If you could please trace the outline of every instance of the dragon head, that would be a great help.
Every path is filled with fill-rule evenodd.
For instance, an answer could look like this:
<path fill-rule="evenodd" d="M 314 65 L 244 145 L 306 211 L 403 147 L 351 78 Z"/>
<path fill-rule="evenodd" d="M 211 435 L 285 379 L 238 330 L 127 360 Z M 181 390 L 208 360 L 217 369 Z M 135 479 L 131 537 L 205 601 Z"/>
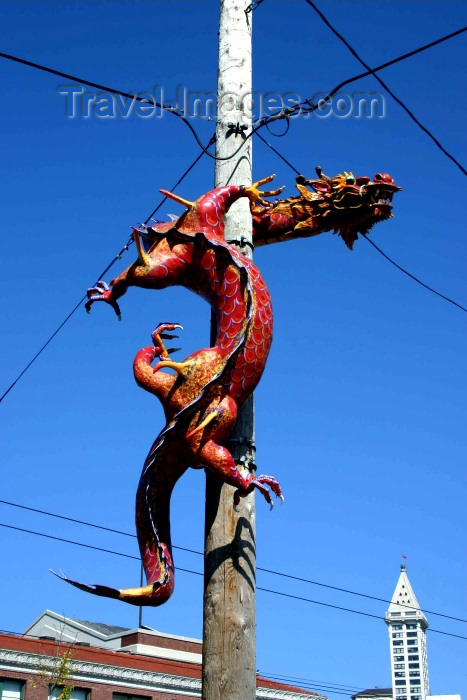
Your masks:
<path fill-rule="evenodd" d="M 392 201 L 394 193 L 401 190 L 390 175 L 385 173 L 376 173 L 372 181 L 368 176 L 355 177 L 350 171 L 331 178 L 323 174 L 321 168 L 316 167 L 318 179 L 307 180 L 302 176 L 297 176 L 297 184 L 301 197 L 295 199 L 295 208 L 299 200 L 306 201 L 306 216 L 297 226 L 305 228 L 309 226 L 325 231 L 333 230 L 341 236 L 348 247 L 352 249 L 354 241 L 358 238 L 358 233 L 366 235 L 375 223 L 392 217 Z"/>

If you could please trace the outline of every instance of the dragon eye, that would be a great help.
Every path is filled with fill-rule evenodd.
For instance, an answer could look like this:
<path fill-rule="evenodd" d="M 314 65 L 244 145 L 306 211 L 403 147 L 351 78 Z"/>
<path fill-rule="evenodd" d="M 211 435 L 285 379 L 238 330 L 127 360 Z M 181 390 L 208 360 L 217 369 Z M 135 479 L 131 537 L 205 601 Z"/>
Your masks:
<path fill-rule="evenodd" d="M 348 175 L 345 180 L 347 184 L 348 184 L 352 185 L 356 183 L 355 177 L 352 175 Z"/>

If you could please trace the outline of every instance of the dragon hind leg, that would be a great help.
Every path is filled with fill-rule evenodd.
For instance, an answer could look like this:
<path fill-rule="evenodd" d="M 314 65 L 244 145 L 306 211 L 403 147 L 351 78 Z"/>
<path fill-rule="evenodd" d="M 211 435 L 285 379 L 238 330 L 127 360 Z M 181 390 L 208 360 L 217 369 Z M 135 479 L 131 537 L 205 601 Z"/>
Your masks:
<path fill-rule="evenodd" d="M 265 475 L 256 476 L 252 474 L 245 476 L 240 472 L 232 456 L 227 448 L 217 444 L 212 440 L 208 440 L 203 446 L 199 453 L 199 461 L 201 465 L 205 466 L 218 475 L 221 480 L 237 488 L 234 497 L 234 505 L 238 505 L 241 497 L 244 497 L 250 493 L 256 488 L 263 496 L 272 509 L 274 504 L 269 487 L 275 495 L 283 501 L 284 500 L 279 482 L 274 477 Z"/>

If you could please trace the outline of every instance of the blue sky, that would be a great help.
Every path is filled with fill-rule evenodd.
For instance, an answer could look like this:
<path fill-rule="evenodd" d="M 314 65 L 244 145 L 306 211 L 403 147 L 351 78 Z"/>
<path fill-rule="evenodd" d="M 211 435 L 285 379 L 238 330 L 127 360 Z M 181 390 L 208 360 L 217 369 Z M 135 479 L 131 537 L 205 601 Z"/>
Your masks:
<path fill-rule="evenodd" d="M 282 483 L 287 502 L 272 512 L 258 499 L 258 566 L 383 598 L 391 598 L 404 553 L 409 576 L 422 607 L 467 620 L 465 593 L 466 318 L 463 312 L 425 290 L 398 271 L 365 241 L 358 241 L 352 253 L 331 233 L 319 237 L 258 250 L 255 256 L 272 292 L 275 311 L 275 338 L 268 366 L 256 393 L 257 461 L 261 472 L 274 474 Z M 170 188 L 200 151 L 188 129 L 175 118 L 66 118 L 65 98 L 57 90 L 68 81 L 2 60 L 1 107 L 3 260 L 1 390 L 2 394 L 129 238 L 130 226 L 145 219 L 160 200 L 159 188 Z M 164 421 L 159 404 L 135 385 L 130 363 L 161 318 L 181 322 L 183 354 L 208 345 L 210 312 L 202 300 L 179 288 L 156 293 L 133 289 L 122 300 L 121 324 L 107 307 L 96 306 L 89 317 L 80 308 L 2 403 L 2 499 L 133 533 L 134 495 L 144 457 Z M 466 306 L 465 177 L 387 95 L 384 118 L 296 117 L 284 139 L 261 133 L 308 178 L 319 163 L 329 175 L 349 169 L 359 176 L 388 171 L 404 189 L 395 199 L 394 218 L 375 227 L 370 236 L 390 257 L 437 290 Z M 172 100 L 178 86 L 205 93 L 216 89 L 218 2 L 85 2 L 1 2 L 2 51 L 130 92 L 152 92 L 158 84 Z M 388 640 L 384 622 L 343 611 L 258 592 L 258 669 L 356 689 L 390 685 Z M 46 608 L 79 618 L 136 627 L 137 610 L 117 602 L 94 598 L 63 584 L 49 573 L 50 566 L 80 580 L 126 586 L 139 582 L 138 562 L 1 527 L 1 629 L 21 631 Z M 304 1 L 266 0 L 254 13 L 254 90 L 263 93 L 296 93 L 302 99 L 327 90 L 363 69 Z M 375 2 L 320 2 L 320 8 L 370 65 L 377 65 L 466 25 L 467 4 L 454 2 Z M 383 71 L 381 77 L 456 158 L 465 164 L 464 35 Z M 202 578 L 179 571 L 173 598 L 161 608 L 144 611 L 144 623 L 162 631 L 200 638 L 202 621 Z M 0 522 L 136 556 L 136 541 L 0 504 Z M 467 693 L 466 640 L 431 632 L 427 638 L 431 687 L 433 693 Z M 176 488 L 172 510 L 174 544 L 200 551 L 203 546 L 204 476 L 195 472 L 186 474 Z M 386 604 L 259 572 L 258 586 L 383 616 Z M 258 139 L 254 141 L 254 178 L 276 172 L 276 182 L 293 191 L 294 173 Z M 205 156 L 177 191 L 190 200 L 213 187 L 213 162 Z M 467 624 L 427 614 L 431 628 L 467 637 Z M 202 557 L 175 550 L 176 566 L 201 572 Z M 371 76 L 347 87 L 348 93 L 381 91 Z M 214 124 L 199 119 L 191 122 L 205 141 L 211 136 Z M 132 248 L 106 276 L 107 281 L 135 259 Z M 174 202 L 160 209 L 161 218 L 181 210 Z"/>

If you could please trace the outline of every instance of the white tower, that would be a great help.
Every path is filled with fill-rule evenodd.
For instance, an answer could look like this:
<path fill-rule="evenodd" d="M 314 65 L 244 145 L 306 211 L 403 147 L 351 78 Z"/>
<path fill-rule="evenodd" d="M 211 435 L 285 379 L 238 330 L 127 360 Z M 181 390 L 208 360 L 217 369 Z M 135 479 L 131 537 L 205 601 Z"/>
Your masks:
<path fill-rule="evenodd" d="M 385 621 L 388 625 L 389 632 L 392 676 L 393 697 L 397 700 L 425 700 L 427 695 L 430 695 L 426 647 L 426 630 L 428 626 L 428 622 L 419 605 L 407 576 L 405 565 L 402 564 L 399 578 L 388 610 L 385 616 Z"/>

